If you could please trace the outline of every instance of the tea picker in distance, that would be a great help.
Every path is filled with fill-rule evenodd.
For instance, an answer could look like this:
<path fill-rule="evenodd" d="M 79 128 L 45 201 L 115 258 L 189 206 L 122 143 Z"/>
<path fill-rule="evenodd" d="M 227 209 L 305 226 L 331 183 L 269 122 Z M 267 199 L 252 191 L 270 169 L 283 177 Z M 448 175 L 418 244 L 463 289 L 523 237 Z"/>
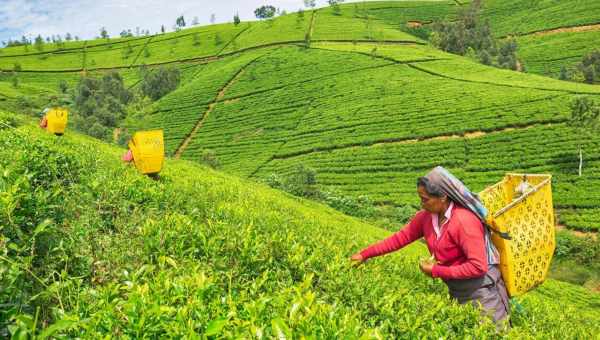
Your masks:
<path fill-rule="evenodd" d="M 49 132 L 59 136 L 63 135 L 67 125 L 68 115 L 68 111 L 66 108 L 58 107 L 50 107 L 42 110 L 42 118 L 39 124 L 40 127 L 47 130 Z"/>
<path fill-rule="evenodd" d="M 151 177 L 157 177 L 162 168 L 164 161 L 164 145 L 163 130 L 152 130 L 150 131 L 140 131 L 135 133 L 128 144 L 129 150 L 123 155 L 122 160 L 125 162 L 133 162 L 137 169 L 143 174 L 145 174 Z"/>
<path fill-rule="evenodd" d="M 351 260 L 361 263 L 370 258 L 386 254 L 402 248 L 423 237 L 434 260 L 422 260 L 419 265 L 422 272 L 433 278 L 441 278 L 448 286 L 450 295 L 461 304 L 470 302 L 477 308 L 480 302 L 484 314 L 489 314 L 497 325 L 503 325 L 509 318 L 509 303 L 507 290 L 498 266 L 500 259 L 498 251 L 492 242 L 490 232 L 484 225 L 487 211 L 477 196 L 473 193 L 459 180 L 442 167 L 438 166 L 417 181 L 417 189 L 422 208 L 404 228 L 390 237 L 371 246 L 352 256 Z"/>

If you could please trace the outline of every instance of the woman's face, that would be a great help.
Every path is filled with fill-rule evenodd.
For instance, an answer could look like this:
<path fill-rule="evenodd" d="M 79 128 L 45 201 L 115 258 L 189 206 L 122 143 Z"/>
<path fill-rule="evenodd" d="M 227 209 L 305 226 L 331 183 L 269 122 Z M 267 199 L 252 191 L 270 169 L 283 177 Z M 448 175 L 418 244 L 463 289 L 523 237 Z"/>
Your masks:
<path fill-rule="evenodd" d="M 421 202 L 421 208 L 431 213 L 440 213 L 445 211 L 447 198 L 445 197 L 437 197 L 429 195 L 423 186 L 418 186 L 418 194 L 420 198 Z"/>

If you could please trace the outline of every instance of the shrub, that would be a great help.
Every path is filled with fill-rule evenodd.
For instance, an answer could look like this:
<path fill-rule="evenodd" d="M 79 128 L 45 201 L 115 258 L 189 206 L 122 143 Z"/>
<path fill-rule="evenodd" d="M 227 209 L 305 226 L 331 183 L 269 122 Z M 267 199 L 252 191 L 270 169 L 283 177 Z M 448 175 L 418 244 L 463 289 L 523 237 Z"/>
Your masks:
<path fill-rule="evenodd" d="M 212 150 L 206 149 L 202 151 L 200 162 L 214 169 L 218 169 L 220 167 L 220 163 L 217 157 L 215 152 Z"/>
<path fill-rule="evenodd" d="M 180 82 L 180 73 L 178 69 L 173 67 L 159 67 L 158 69 L 150 71 L 144 72 L 141 84 L 141 92 L 153 100 L 157 100 L 177 88 Z"/>
<path fill-rule="evenodd" d="M 95 137 L 110 140 L 110 130 L 115 127 L 126 115 L 126 105 L 132 100 L 132 94 L 127 90 L 119 73 L 112 72 L 105 75 L 100 79 L 88 77 L 82 77 L 75 89 L 74 102 L 77 113 L 73 118 L 74 126 L 78 129 Z"/>

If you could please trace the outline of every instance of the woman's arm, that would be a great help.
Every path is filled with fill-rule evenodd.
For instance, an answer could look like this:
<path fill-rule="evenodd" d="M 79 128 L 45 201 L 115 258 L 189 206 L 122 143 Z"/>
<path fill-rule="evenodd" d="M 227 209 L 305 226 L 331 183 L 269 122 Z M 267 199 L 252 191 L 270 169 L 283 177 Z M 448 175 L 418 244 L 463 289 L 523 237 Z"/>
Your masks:
<path fill-rule="evenodd" d="M 482 223 L 476 216 L 460 216 L 463 217 L 459 219 L 460 227 L 451 235 L 456 241 L 462 250 L 466 258 L 465 262 L 459 265 L 453 266 L 434 265 L 431 273 L 434 278 L 441 278 L 445 280 L 454 279 L 466 279 L 480 277 L 487 273 L 488 269 L 487 259 L 484 238 L 484 232 Z"/>
<path fill-rule="evenodd" d="M 389 237 L 365 249 L 360 252 L 363 261 L 369 258 L 383 255 L 392 252 L 401 248 L 422 237 L 423 235 L 423 221 L 429 214 L 424 211 L 420 211 L 413 218 L 403 229 Z"/>

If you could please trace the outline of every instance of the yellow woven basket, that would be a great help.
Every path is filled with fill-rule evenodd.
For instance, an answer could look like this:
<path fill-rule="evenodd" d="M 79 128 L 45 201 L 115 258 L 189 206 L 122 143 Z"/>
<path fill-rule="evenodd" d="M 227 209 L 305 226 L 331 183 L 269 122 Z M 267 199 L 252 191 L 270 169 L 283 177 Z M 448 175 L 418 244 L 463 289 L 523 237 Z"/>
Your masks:
<path fill-rule="evenodd" d="M 136 168 L 143 174 L 158 174 L 162 169 L 164 158 L 164 147 L 163 130 L 152 130 L 150 131 L 142 131 L 135 133 L 128 145 L 131 150 L 132 150 L 133 158 Z"/>
<path fill-rule="evenodd" d="M 492 232 L 492 241 L 500 252 L 500 269 L 510 296 L 517 296 L 522 294 L 542 283 L 545 279 L 552 259 L 555 247 L 555 234 L 554 215 L 551 186 L 551 175 L 515 174 L 507 174 L 502 181 L 486 189 L 479 194 L 482 201 L 488 210 L 488 223 L 496 232 Z M 510 239 L 504 238 L 500 235 L 507 235 Z"/>
<path fill-rule="evenodd" d="M 55 134 L 60 135 L 64 134 L 66 128 L 68 116 L 68 110 L 65 108 L 60 108 L 56 107 L 58 108 L 53 108 L 48 111 L 46 115 L 47 121 L 47 131 Z"/>

